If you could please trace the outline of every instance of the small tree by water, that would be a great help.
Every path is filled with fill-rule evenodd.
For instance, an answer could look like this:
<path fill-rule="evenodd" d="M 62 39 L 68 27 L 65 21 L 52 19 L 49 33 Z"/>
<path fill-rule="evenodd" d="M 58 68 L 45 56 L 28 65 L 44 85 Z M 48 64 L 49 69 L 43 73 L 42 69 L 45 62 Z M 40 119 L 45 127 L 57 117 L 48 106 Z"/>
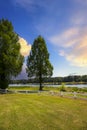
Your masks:
<path fill-rule="evenodd" d="M 59 89 L 61 91 L 65 92 L 66 91 L 65 84 L 63 82 Z"/>
<path fill-rule="evenodd" d="M 29 78 L 33 77 L 38 79 L 40 84 L 40 86 L 39 90 L 42 90 L 42 86 L 43 80 L 44 78 L 52 76 L 53 71 L 53 67 L 50 62 L 49 59 L 49 54 L 46 46 L 45 39 L 44 41 L 43 37 L 39 36 L 34 40 L 34 43 L 33 43 L 31 51 L 29 57 L 28 55 L 27 63 L 27 67 L 26 72 L 27 70 L 28 76 Z"/>

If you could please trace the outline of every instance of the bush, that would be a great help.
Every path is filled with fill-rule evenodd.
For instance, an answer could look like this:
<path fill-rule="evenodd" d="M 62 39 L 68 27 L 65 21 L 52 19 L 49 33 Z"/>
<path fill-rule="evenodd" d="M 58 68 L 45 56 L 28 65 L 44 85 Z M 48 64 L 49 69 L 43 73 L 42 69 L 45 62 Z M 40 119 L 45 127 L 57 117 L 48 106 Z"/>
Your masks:
<path fill-rule="evenodd" d="M 77 92 L 78 90 L 79 92 L 79 88 L 77 87 L 73 87 L 72 90 L 73 91 Z"/>
<path fill-rule="evenodd" d="M 65 92 L 66 91 L 65 84 L 63 82 L 59 89 L 61 91 Z"/>

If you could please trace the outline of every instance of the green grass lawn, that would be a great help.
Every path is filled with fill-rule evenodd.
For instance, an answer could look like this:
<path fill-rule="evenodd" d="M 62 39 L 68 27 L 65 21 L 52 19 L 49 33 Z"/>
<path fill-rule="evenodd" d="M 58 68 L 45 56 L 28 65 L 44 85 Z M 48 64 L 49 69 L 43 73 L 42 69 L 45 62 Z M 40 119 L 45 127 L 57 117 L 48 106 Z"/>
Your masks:
<path fill-rule="evenodd" d="M 7 89 L 12 90 L 39 90 L 39 87 L 31 87 L 33 86 L 29 87 L 31 86 L 27 86 L 25 87 L 26 86 L 22 86 L 16 87 L 18 86 L 11 87 L 11 86 Z M 56 87 L 45 87 L 47 86 L 43 87 L 43 90 L 48 91 L 53 90 L 54 91 L 58 91 L 58 88 Z"/>
<path fill-rule="evenodd" d="M 38 91 L 39 89 L 39 87 L 32 87 L 26 86 L 28 87 L 22 86 L 23 87 L 19 86 L 21 87 L 14 86 L 16 87 L 9 87 L 8 90 L 10 90 L 14 92 L 17 91 L 21 91 L 19 90 L 23 91 L 27 90 L 31 92 L 34 91 Z M 44 91 L 49 93 L 54 92 L 54 95 L 59 95 L 60 97 L 60 93 L 61 93 L 59 89 L 56 87 L 46 87 L 46 85 L 43 89 Z M 79 98 L 84 98 L 82 99 L 87 98 L 87 92 L 84 93 L 80 92 L 78 93 L 77 91 L 76 97 Z M 74 98 L 74 92 L 71 91 L 71 92 L 66 91 L 68 92 L 63 92 L 64 97 L 69 97 Z M 70 87 L 69 89 L 71 89 Z"/>
<path fill-rule="evenodd" d="M 0 95 L 0 130 L 87 130 L 87 101 L 83 100 L 73 99 L 64 98 L 57 96 L 53 96 L 49 94 L 50 95 L 41 94 L 35 93 L 37 94 L 32 93 L 34 94 L 4 94 Z"/>

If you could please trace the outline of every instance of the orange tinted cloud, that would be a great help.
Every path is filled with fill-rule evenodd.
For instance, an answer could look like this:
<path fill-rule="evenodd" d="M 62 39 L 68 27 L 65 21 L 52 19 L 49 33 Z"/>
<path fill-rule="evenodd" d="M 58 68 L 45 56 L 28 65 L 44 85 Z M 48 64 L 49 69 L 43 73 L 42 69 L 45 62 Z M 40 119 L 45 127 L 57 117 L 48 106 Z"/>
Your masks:
<path fill-rule="evenodd" d="M 24 56 L 28 56 L 31 50 L 31 45 L 29 44 L 28 43 L 26 40 L 20 37 L 19 38 L 19 42 L 21 46 L 20 53 Z"/>
<path fill-rule="evenodd" d="M 68 29 L 59 35 L 54 36 L 50 38 L 50 41 L 55 45 L 61 46 L 66 48 L 74 44 L 77 39 L 74 38 L 78 35 L 78 30 L 79 32 L 78 28 L 71 28 L 69 29 Z"/>
<path fill-rule="evenodd" d="M 87 67 L 87 28 L 72 28 L 70 29 L 69 29 L 65 31 L 60 35 L 55 36 L 50 39 L 51 42 L 59 48 L 60 45 L 61 49 L 60 51 L 59 49 L 59 54 L 60 56 L 64 56 L 66 59 L 66 60 L 70 62 L 70 64 L 75 66 L 82 67 Z"/>

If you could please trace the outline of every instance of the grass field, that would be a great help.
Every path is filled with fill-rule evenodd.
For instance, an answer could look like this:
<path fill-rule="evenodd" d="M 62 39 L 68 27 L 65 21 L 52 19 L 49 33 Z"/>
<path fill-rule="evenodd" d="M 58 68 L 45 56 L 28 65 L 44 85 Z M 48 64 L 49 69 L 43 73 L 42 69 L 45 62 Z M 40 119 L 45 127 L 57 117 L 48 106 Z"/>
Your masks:
<path fill-rule="evenodd" d="M 0 130 L 87 130 L 87 101 L 83 100 L 73 99 L 64 98 L 56 96 L 42 94 L 34 93 L 32 94 L 4 94 L 0 95 Z"/>
<path fill-rule="evenodd" d="M 36 90 L 36 93 L 39 89 L 39 87 L 32 87 L 26 86 L 28 87 L 22 86 L 18 87 L 16 86 L 14 87 L 10 87 L 7 89 L 14 92 L 17 91 L 21 91 L 19 90 L 24 91 L 30 91 L 30 92 L 34 91 L 35 92 Z M 54 94 L 55 95 L 59 95 L 60 97 L 61 93 L 58 87 L 46 87 L 46 85 L 43 89 L 44 91 L 50 93 L 48 92 L 53 92 Z M 69 97 L 74 98 L 75 97 L 74 94 L 75 96 L 74 91 L 72 93 L 72 88 L 67 88 L 68 91 L 63 92 L 64 97 Z M 79 91 L 81 92 L 76 92 L 76 97 L 78 98 L 80 98 L 84 99 L 84 97 L 87 101 L 87 92 L 85 92 Z"/>

